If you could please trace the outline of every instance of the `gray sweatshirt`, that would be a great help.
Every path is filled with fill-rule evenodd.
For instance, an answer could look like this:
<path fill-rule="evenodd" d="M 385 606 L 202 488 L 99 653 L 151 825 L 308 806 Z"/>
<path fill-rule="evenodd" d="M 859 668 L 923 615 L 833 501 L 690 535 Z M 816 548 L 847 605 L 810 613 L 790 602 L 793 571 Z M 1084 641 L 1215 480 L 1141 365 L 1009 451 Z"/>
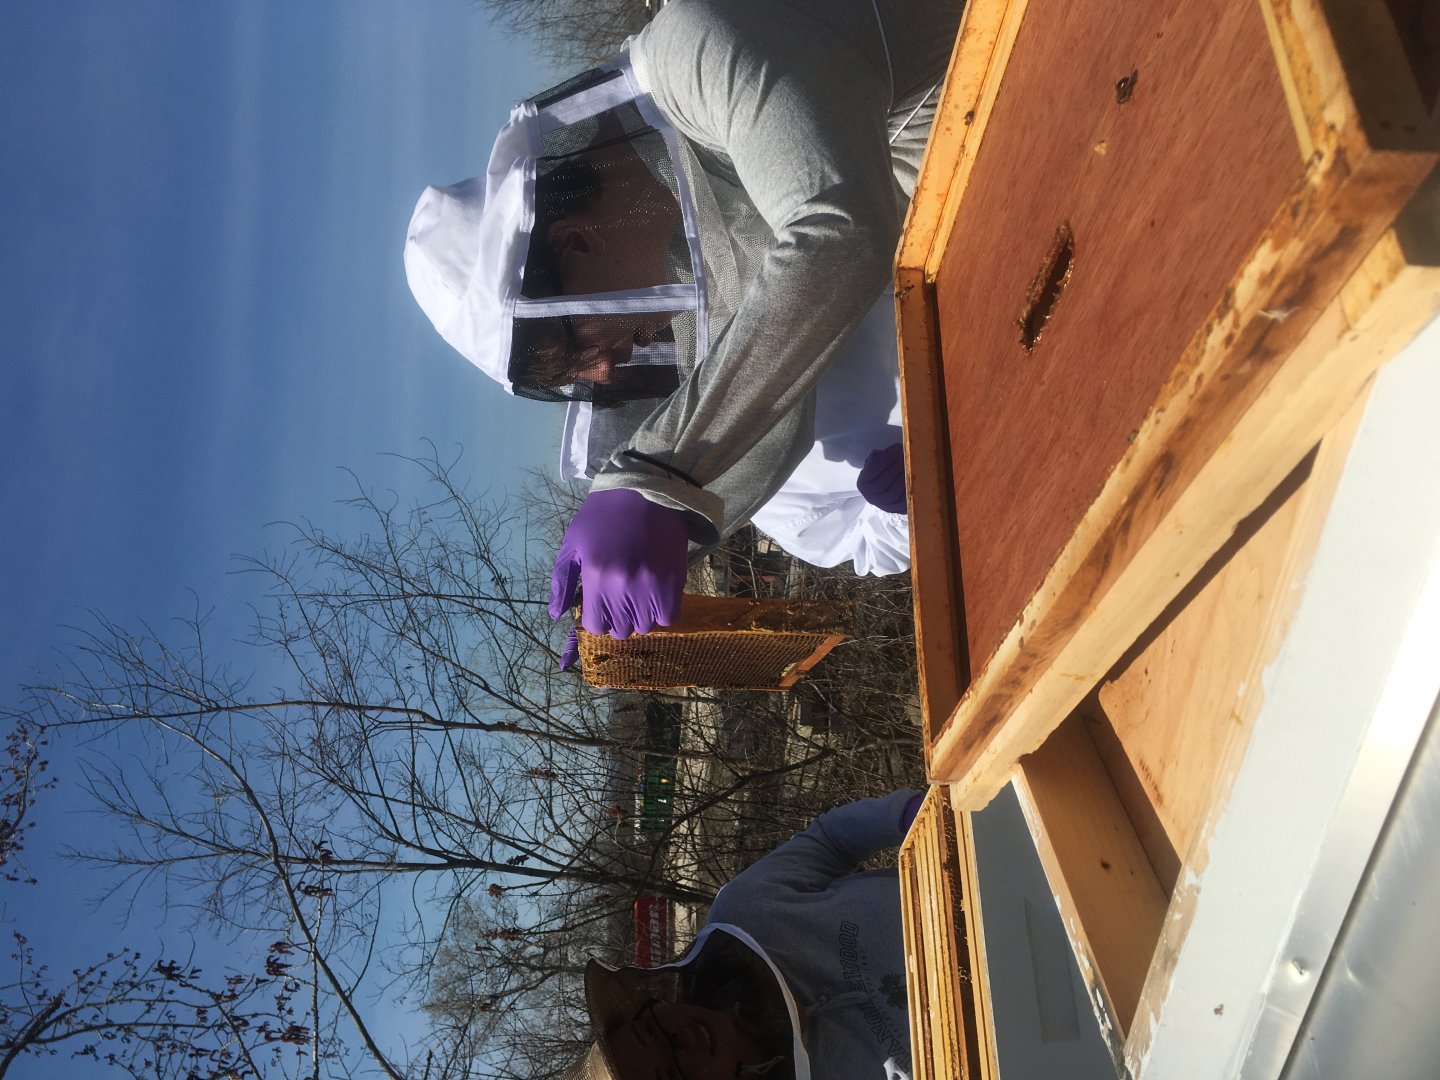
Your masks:
<path fill-rule="evenodd" d="M 750 232 L 732 244 L 740 290 L 733 311 L 714 324 L 708 357 L 644 423 L 595 478 L 594 488 L 627 487 L 689 514 L 692 541 L 709 546 L 741 524 L 773 494 L 813 444 L 814 389 L 830 362 L 890 280 L 892 261 L 933 112 L 935 94 L 957 30 L 962 5 L 944 0 L 675 0 L 631 44 L 630 57 L 639 81 L 684 139 L 730 228 Z M 696 480 L 696 488 L 655 461 Z"/>
<path fill-rule="evenodd" d="M 895 870 L 854 872 L 858 864 L 879 851 L 895 847 L 903 840 L 899 819 L 911 791 L 898 791 L 884 798 L 859 800 L 824 813 L 806 829 L 745 870 L 722 889 L 711 907 L 710 922 L 736 925 L 755 939 L 782 973 L 805 1018 L 805 1041 L 814 1080 L 908 1075 L 911 1067 L 899 885 Z"/>

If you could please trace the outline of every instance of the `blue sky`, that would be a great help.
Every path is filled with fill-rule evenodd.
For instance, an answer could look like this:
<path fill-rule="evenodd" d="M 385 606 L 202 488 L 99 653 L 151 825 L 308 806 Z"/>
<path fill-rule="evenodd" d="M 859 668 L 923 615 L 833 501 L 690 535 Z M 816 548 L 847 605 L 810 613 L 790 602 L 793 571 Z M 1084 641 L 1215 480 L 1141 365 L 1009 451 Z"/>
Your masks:
<path fill-rule="evenodd" d="M 232 574 L 234 557 L 280 543 L 265 523 L 302 517 L 342 524 L 336 500 L 351 492 L 346 466 L 375 488 L 405 492 L 415 473 L 385 454 L 465 447 L 465 469 L 480 487 L 516 490 L 524 467 L 549 467 L 557 452 L 559 411 L 507 397 L 438 339 L 407 293 L 400 256 L 407 219 L 424 184 L 452 182 L 482 170 L 492 138 L 513 102 L 559 77 L 522 42 L 489 27 L 481 5 L 465 0 L 5 0 L 0 55 L 0 393 L 0 619 L 4 620 L 0 670 L 8 702 L 30 673 L 47 668 L 92 607 L 123 624 L 164 621 L 193 607 L 190 590 L 217 609 L 220 630 L 240 629 L 249 579 Z M 45 879 L 71 888 L 0 897 L 6 921 L 24 920 L 38 941 L 74 935 L 85 884 L 75 869 L 46 863 L 43 849 L 93 827 L 66 787 L 49 795 L 31 861 Z M 63 786 L 74 780 L 74 767 L 63 753 L 54 768 Z M 86 928 L 98 942 L 115 924 L 103 917 Z"/>

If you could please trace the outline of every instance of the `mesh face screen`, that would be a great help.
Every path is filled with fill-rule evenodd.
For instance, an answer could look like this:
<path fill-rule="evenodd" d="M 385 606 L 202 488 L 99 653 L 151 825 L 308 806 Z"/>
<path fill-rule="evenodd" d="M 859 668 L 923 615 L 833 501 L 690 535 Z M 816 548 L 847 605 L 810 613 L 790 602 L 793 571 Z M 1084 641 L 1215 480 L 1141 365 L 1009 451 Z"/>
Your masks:
<path fill-rule="evenodd" d="M 547 133 L 536 165 L 535 215 L 521 291 L 527 299 L 600 296 L 623 292 L 640 293 L 623 313 L 514 319 L 509 376 L 517 394 L 550 400 L 589 400 L 602 405 L 650 397 L 665 397 L 678 386 L 677 363 L 686 370 L 694 345 L 694 314 L 655 310 L 662 302 L 643 293 L 659 286 L 694 285 L 694 272 L 686 243 L 674 165 L 663 136 L 648 125 L 632 103 Z"/>
<path fill-rule="evenodd" d="M 588 120 L 553 131 L 544 137 L 543 155 L 537 162 L 534 219 L 521 293 L 534 300 L 557 295 L 588 295 L 694 281 L 686 245 L 676 242 L 683 229 L 675 172 L 663 136 L 645 124 L 633 105 L 625 105 Z M 603 257 L 603 264 L 584 265 L 586 256 Z M 578 256 L 566 270 L 562 252 Z"/>
<path fill-rule="evenodd" d="M 607 70 L 596 68 L 579 73 L 562 83 L 538 94 L 530 99 L 539 109 L 543 109 L 556 102 L 581 91 L 619 77 L 623 73 L 618 69 Z"/>
<path fill-rule="evenodd" d="M 516 394 L 543 400 L 588 400 L 602 407 L 645 398 L 665 397 L 678 387 L 677 351 L 694 340 L 694 313 L 643 312 L 517 319 L 513 320 L 511 378 Z"/>
<path fill-rule="evenodd" d="M 654 131 L 633 103 L 626 103 L 598 113 L 591 117 L 550 130 L 542 137 L 540 158 L 537 164 L 537 179 L 567 160 L 588 151 L 596 150 L 610 143 L 624 142 Z"/>

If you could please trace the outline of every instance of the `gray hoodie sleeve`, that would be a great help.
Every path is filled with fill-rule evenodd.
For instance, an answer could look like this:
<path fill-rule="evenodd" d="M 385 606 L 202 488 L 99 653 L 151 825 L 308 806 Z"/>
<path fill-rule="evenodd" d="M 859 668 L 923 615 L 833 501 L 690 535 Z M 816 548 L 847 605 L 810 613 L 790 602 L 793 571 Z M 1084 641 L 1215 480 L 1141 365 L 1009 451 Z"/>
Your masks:
<path fill-rule="evenodd" d="M 884 54 L 859 48 L 814 17 L 784 3 L 693 3 L 683 0 L 664 9 L 631 49 L 637 70 L 663 112 L 693 141 L 727 158 L 776 238 L 741 304 L 702 364 L 612 459 L 595 480 L 595 488 L 631 487 L 654 501 L 690 511 L 692 540 L 706 545 L 744 519 L 725 502 L 749 495 L 747 513 L 771 496 L 812 442 L 811 405 L 815 383 L 889 280 L 904 204 L 892 171 L 887 125 L 891 94 Z"/>

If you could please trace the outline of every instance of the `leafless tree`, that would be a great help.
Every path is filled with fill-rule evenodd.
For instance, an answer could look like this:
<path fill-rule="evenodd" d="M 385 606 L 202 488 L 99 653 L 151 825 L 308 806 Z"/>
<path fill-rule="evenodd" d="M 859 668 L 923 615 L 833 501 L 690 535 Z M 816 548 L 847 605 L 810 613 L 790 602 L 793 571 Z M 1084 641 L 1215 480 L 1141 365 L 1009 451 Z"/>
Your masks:
<path fill-rule="evenodd" d="M 44 739 L 36 736 L 33 726 L 16 717 L 7 728 L 3 749 L 0 753 L 0 870 L 6 882 L 34 884 L 35 880 L 25 870 L 22 860 L 26 837 L 35 824 L 32 813 L 37 796 L 45 788 L 53 786 L 54 780 L 45 777 L 49 762 L 43 756 Z"/>
<path fill-rule="evenodd" d="M 313 1070 L 321 1060 L 334 1056 L 332 1034 L 320 1030 L 305 994 L 306 968 L 291 971 L 307 952 L 284 939 L 270 942 L 262 967 L 207 977 L 196 963 L 159 954 L 152 958 L 125 944 L 100 959 L 57 976 L 21 931 L 10 931 L 9 977 L 0 976 L 0 1079 L 14 1074 L 36 1058 L 63 1056 L 93 1062 L 135 1077 L 188 1080 L 237 1076 L 290 1076 Z M 44 742 L 23 719 L 11 717 L 0 776 L 0 866 L 7 888 L 44 888 L 19 862 L 27 830 L 33 824 L 37 797 L 55 781 L 43 778 L 49 763 L 41 756 Z"/>
<path fill-rule="evenodd" d="M 550 487 L 520 505 L 470 496 L 455 478 L 455 461 L 419 458 L 432 497 L 412 506 L 358 488 L 352 504 L 362 524 L 345 537 L 299 522 L 282 550 L 245 564 L 265 587 L 250 640 L 257 662 L 244 672 L 208 639 L 206 614 L 198 608 L 167 637 L 97 618 L 78 643 L 66 674 L 34 688 L 24 724 L 84 737 L 122 736 L 126 750 L 93 754 L 85 781 L 101 808 L 127 831 L 119 844 L 78 849 L 73 855 L 119 873 L 111 887 L 124 897 L 156 897 L 214 929 L 281 932 L 310 958 L 315 1031 L 345 1024 L 352 1049 L 382 1075 L 470 1076 L 505 1059 L 529 1077 L 557 1070 L 583 1037 L 578 980 L 587 952 L 623 960 L 631 905 L 638 895 L 704 908 L 716 886 L 824 805 L 891 782 L 869 765 L 895 732 L 856 724 L 844 740 L 817 734 L 788 698 L 694 695 L 666 706 L 686 710 L 685 732 L 656 733 L 645 702 L 594 690 L 554 668 L 562 633 L 548 618 L 549 561 L 566 491 Z M 421 1045 L 386 1046 L 368 1011 L 376 996 L 403 990 L 426 1000 L 433 1031 Z M 636 793 L 647 770 L 662 772 L 669 787 L 665 815 L 645 818 Z M 838 778 L 833 793 L 813 780 L 822 773 Z"/>
<path fill-rule="evenodd" d="M 36 958 L 29 940 L 14 932 L 10 980 L 0 983 L 0 1078 L 18 1074 L 32 1059 L 65 1055 L 74 1060 L 89 1059 L 113 1072 L 153 1080 L 306 1075 L 333 1053 L 328 1039 L 315 1030 L 303 979 L 292 977 L 273 952 L 263 974 L 232 972 L 218 979 L 207 979 L 198 965 L 162 957 L 152 959 L 126 946 L 57 980 Z M 273 945 L 288 954 L 295 948 L 282 940 Z"/>

